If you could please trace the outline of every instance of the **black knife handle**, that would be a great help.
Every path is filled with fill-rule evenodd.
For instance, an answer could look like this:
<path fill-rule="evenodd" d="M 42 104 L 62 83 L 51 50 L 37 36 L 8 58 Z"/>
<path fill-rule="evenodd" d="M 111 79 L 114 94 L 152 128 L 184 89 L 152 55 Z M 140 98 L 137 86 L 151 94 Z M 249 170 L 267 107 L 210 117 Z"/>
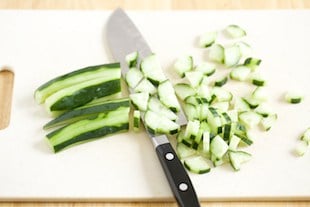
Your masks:
<path fill-rule="evenodd" d="M 161 164 L 168 180 L 171 188 L 179 206 L 182 207 L 200 207 L 200 205 L 196 193 L 189 177 L 181 162 L 178 158 L 175 152 L 170 143 L 166 143 L 157 146 L 156 151 Z"/>

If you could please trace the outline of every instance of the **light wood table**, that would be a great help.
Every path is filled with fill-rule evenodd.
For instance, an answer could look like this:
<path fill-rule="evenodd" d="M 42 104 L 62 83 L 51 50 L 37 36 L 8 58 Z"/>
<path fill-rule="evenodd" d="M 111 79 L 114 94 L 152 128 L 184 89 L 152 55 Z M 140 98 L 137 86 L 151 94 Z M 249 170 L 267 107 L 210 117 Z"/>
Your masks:
<path fill-rule="evenodd" d="M 120 6 L 126 9 L 156 9 L 167 10 L 190 9 L 310 9 L 310 0 L 0 0 L 0 9 L 101 9 L 113 9 Z M 143 203 L 139 202 L 131 203 L 109 203 L 69 202 L 53 203 L 13 202 L 8 203 L 0 203 L 0 207 L 30 207 L 34 206 L 41 207 L 50 207 L 54 206 L 59 207 L 139 207 L 177 207 L 176 203 L 167 202 L 163 203 Z M 0 72 L 0 129 L 3 128 L 9 124 L 10 107 L 11 99 L 11 91 L 13 83 L 13 75 L 9 72 Z M 310 202 L 304 201 L 254 201 L 249 202 L 203 202 L 202 206 L 220 207 L 259 206 L 272 206 L 303 207 L 310 206 Z"/>

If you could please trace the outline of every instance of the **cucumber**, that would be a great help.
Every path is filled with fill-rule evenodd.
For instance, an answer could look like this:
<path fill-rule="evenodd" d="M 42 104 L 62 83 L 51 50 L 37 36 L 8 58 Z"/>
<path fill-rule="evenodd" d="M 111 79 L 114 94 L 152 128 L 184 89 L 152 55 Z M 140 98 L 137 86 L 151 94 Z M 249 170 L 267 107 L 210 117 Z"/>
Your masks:
<path fill-rule="evenodd" d="M 218 135 L 216 136 L 211 140 L 210 147 L 211 152 L 216 158 L 221 159 L 227 151 L 229 147 L 225 141 Z"/>
<path fill-rule="evenodd" d="M 215 30 L 214 32 L 207 32 L 201 35 L 199 39 L 199 46 L 202 47 L 206 48 L 211 46 L 215 41 L 217 37 L 217 33 L 218 34 Z"/>
<path fill-rule="evenodd" d="M 100 103 L 92 104 L 88 104 L 84 106 L 73 109 L 62 114 L 56 118 L 45 124 L 43 128 L 45 129 L 49 129 L 54 127 L 59 126 L 66 124 L 69 124 L 75 121 L 81 120 L 99 113 L 107 113 L 111 111 L 116 110 L 120 107 L 128 107 L 130 106 L 130 102 L 128 98 L 120 98 L 122 99 L 118 99 L 109 101 L 105 101 Z"/>
<path fill-rule="evenodd" d="M 240 81 L 244 81 L 247 80 L 251 72 L 251 69 L 245 66 L 238 66 L 234 68 L 233 68 L 230 73 L 230 78 L 234 80 Z"/>
<path fill-rule="evenodd" d="M 129 128 L 129 118 L 128 114 L 131 107 L 119 107 L 118 109 L 111 111 L 107 113 L 101 113 L 97 114 L 92 117 L 88 118 L 69 124 L 46 135 L 48 142 L 53 149 L 55 153 L 74 144 L 82 143 L 91 140 L 95 139 L 123 131 L 127 131 Z"/>
<path fill-rule="evenodd" d="M 103 77 L 109 74 L 110 72 L 115 70 L 120 72 L 120 64 L 118 63 L 110 63 L 112 64 L 107 64 L 92 66 L 87 67 L 80 69 L 74 71 L 57 77 L 45 83 L 36 89 L 34 95 L 36 102 L 40 104 L 44 103 L 46 99 L 47 98 L 56 92 L 64 88 L 66 88 L 89 80 L 96 79 L 99 77 Z"/>
<path fill-rule="evenodd" d="M 125 59 L 127 64 L 129 68 L 136 67 L 137 65 L 138 60 L 139 56 L 138 52 L 136 51 L 131 53 L 127 55 L 126 55 Z"/>
<path fill-rule="evenodd" d="M 246 111 L 248 112 L 243 112 L 239 115 L 239 119 L 241 122 L 242 123 L 249 129 L 253 128 L 253 127 L 258 125 L 260 122 L 262 118 L 259 114 L 256 113 L 251 111 Z"/>
<path fill-rule="evenodd" d="M 237 25 L 228 25 L 225 29 L 225 31 L 230 37 L 235 38 L 240 38 L 246 36 L 246 31 L 239 26 Z"/>
<path fill-rule="evenodd" d="M 176 151 L 179 158 L 182 159 L 187 158 L 191 156 L 196 154 L 196 150 L 193 149 L 180 142 L 181 143 L 177 143 L 176 147 Z"/>
<path fill-rule="evenodd" d="M 253 85 L 260 86 L 264 86 L 266 85 L 266 81 L 262 76 L 260 73 L 252 73 L 250 76 L 250 80 Z"/>
<path fill-rule="evenodd" d="M 159 61 L 157 55 L 153 54 L 152 54 L 143 59 L 140 64 L 141 70 L 146 78 L 149 80 L 156 86 L 160 83 L 166 80 L 165 74 L 163 72 Z"/>
<path fill-rule="evenodd" d="M 270 115 L 267 117 L 262 118 L 260 124 L 261 122 L 261 125 L 263 129 L 263 130 L 268 131 L 269 131 L 276 121 L 278 117 L 277 114 L 274 114 Z"/>
<path fill-rule="evenodd" d="M 185 78 L 192 87 L 195 88 L 202 82 L 203 78 L 203 73 L 199 71 L 187 71 L 189 72 L 185 72 Z"/>
<path fill-rule="evenodd" d="M 237 65 L 239 62 L 241 58 L 241 52 L 239 47 L 235 45 L 232 45 L 234 46 L 224 48 L 224 63 L 227 67 L 231 67 Z"/>
<path fill-rule="evenodd" d="M 143 78 L 134 89 L 134 90 L 136 93 L 139 92 L 144 92 L 148 93 L 152 95 L 157 93 L 157 89 L 156 88 L 148 79 L 144 78 Z"/>
<path fill-rule="evenodd" d="M 302 94 L 296 92 L 288 91 L 285 95 L 285 100 L 289 103 L 294 104 L 298 104 L 302 102 L 303 98 L 304 98 Z"/>
<path fill-rule="evenodd" d="M 70 110 L 88 103 L 96 99 L 108 96 L 119 93 L 121 91 L 120 74 L 120 70 L 116 70 L 114 71 L 110 71 L 104 77 L 83 82 L 60 90 L 56 92 L 50 96 L 46 99 L 44 104 L 46 109 L 49 113 L 52 111 L 63 111 Z"/>
<path fill-rule="evenodd" d="M 148 109 L 154 112 L 158 113 L 158 114 L 168 118 L 169 119 L 175 121 L 177 120 L 178 116 L 173 112 L 161 103 L 157 97 L 151 97 L 149 100 L 148 105 Z"/>
<path fill-rule="evenodd" d="M 198 174 L 202 174 L 210 172 L 211 169 L 206 159 L 201 156 L 197 156 L 193 157 L 190 157 L 184 160 L 184 166 L 191 172 Z"/>
<path fill-rule="evenodd" d="M 307 129 L 306 129 L 301 138 L 301 140 L 302 140 L 308 143 L 309 146 L 310 144 L 310 127 Z"/>
<path fill-rule="evenodd" d="M 175 62 L 174 65 L 174 69 L 179 76 L 183 78 L 185 76 L 185 72 L 191 71 L 193 68 L 193 60 L 192 56 L 181 56 L 183 57 L 179 57 Z"/>
<path fill-rule="evenodd" d="M 149 94 L 150 93 L 145 92 L 142 92 L 138 93 L 133 93 L 129 95 L 130 98 L 132 103 L 135 107 L 141 111 L 146 111 L 148 106 Z"/>
<path fill-rule="evenodd" d="M 144 117 L 147 130 L 152 134 L 175 134 L 179 132 L 180 128 L 180 126 L 173 121 L 152 111 L 148 110 L 147 110 Z"/>
<path fill-rule="evenodd" d="M 174 86 L 175 92 L 179 99 L 184 100 L 189 96 L 191 96 L 195 94 L 196 94 L 196 90 L 193 87 L 186 83 L 179 83 Z"/>
<path fill-rule="evenodd" d="M 195 70 L 198 71 L 202 72 L 204 75 L 209 76 L 213 75 L 215 73 L 216 69 L 215 64 L 207 62 L 203 62 L 201 63 L 195 67 Z"/>
<path fill-rule="evenodd" d="M 260 64 L 261 64 L 262 60 L 257 58 L 250 57 L 245 60 L 243 65 L 248 67 L 249 68 L 253 71 L 255 71 Z"/>
<path fill-rule="evenodd" d="M 165 81 L 159 84 L 158 89 L 158 95 L 161 102 L 167 107 L 174 112 L 176 112 L 180 111 L 180 106 L 176 96 L 175 93 L 174 89 L 170 81 L 168 80 Z"/>
<path fill-rule="evenodd" d="M 136 133 L 137 132 L 140 130 L 140 122 L 141 114 L 139 110 L 134 110 L 133 115 L 133 129 Z"/>
<path fill-rule="evenodd" d="M 144 77 L 142 72 L 138 69 L 136 68 L 132 68 L 126 73 L 125 78 L 126 82 L 128 86 L 132 89 L 134 89 L 138 84 Z"/>
<path fill-rule="evenodd" d="M 218 44 L 213 44 L 210 49 L 209 54 L 209 59 L 218 63 L 224 63 L 224 47 L 222 45 Z"/>
<path fill-rule="evenodd" d="M 242 164 L 250 160 L 252 156 L 251 154 L 243 151 L 235 151 L 229 150 L 228 153 L 230 162 L 232 167 L 233 167 L 235 171 L 239 171 L 241 167 Z"/>
<path fill-rule="evenodd" d="M 228 80 L 228 78 L 229 77 L 225 76 L 219 79 L 214 82 L 214 86 L 220 87 L 226 84 Z"/>

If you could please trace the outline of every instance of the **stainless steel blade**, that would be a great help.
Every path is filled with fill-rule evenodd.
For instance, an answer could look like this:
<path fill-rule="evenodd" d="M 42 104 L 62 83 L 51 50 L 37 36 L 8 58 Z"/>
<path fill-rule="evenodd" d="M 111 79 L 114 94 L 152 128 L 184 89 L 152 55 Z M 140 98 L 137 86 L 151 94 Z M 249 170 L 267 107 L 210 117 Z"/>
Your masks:
<path fill-rule="evenodd" d="M 107 23 L 107 36 L 109 47 L 113 56 L 116 60 L 121 62 L 122 72 L 126 73 L 129 69 L 125 61 L 125 58 L 129 53 L 137 51 L 139 52 L 139 58 L 141 59 L 153 53 L 150 48 L 146 42 L 137 28 L 127 15 L 122 9 L 118 8 L 111 15 Z"/>

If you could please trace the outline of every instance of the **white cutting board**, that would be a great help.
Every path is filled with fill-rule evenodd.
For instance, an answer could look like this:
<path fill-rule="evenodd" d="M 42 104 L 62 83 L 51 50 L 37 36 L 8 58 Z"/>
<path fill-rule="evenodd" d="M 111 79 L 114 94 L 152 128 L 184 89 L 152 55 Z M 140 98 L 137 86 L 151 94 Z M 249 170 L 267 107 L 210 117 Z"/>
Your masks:
<path fill-rule="evenodd" d="M 45 132 L 40 128 L 50 119 L 41 106 L 36 105 L 33 99 L 33 92 L 39 85 L 56 76 L 86 66 L 110 62 L 112 59 L 106 46 L 104 33 L 109 11 L 0 11 L 0 66 L 7 65 L 15 70 L 15 79 L 11 123 L 7 129 L 0 131 L 0 200 L 111 200 L 115 201 L 126 200 L 172 200 L 172 195 L 163 172 L 155 154 L 151 143 L 144 132 L 138 133 L 129 132 L 101 139 L 70 148 L 54 155 L 44 139 Z M 180 54 L 193 54 L 197 63 L 207 58 L 206 51 L 195 46 L 197 36 L 205 32 L 223 28 L 229 24 L 238 24 L 245 28 L 248 33 L 247 41 L 263 61 L 260 69 L 268 78 L 271 105 L 277 110 L 279 120 L 269 133 L 257 132 L 254 145 L 246 149 L 253 154 L 253 159 L 242 167 L 241 172 L 234 172 L 229 165 L 212 169 L 210 173 L 202 175 L 189 174 L 201 200 L 302 199 L 310 199 L 310 152 L 301 158 L 294 156 L 292 152 L 300 135 L 310 124 L 310 70 L 309 63 L 310 11 L 233 11 L 129 12 L 130 16 L 139 28 L 154 51 L 159 55 L 169 77 L 172 75 L 167 69 Z M 293 87 L 297 87 L 306 97 L 305 101 L 298 105 L 291 105 L 283 102 L 282 94 Z"/>

